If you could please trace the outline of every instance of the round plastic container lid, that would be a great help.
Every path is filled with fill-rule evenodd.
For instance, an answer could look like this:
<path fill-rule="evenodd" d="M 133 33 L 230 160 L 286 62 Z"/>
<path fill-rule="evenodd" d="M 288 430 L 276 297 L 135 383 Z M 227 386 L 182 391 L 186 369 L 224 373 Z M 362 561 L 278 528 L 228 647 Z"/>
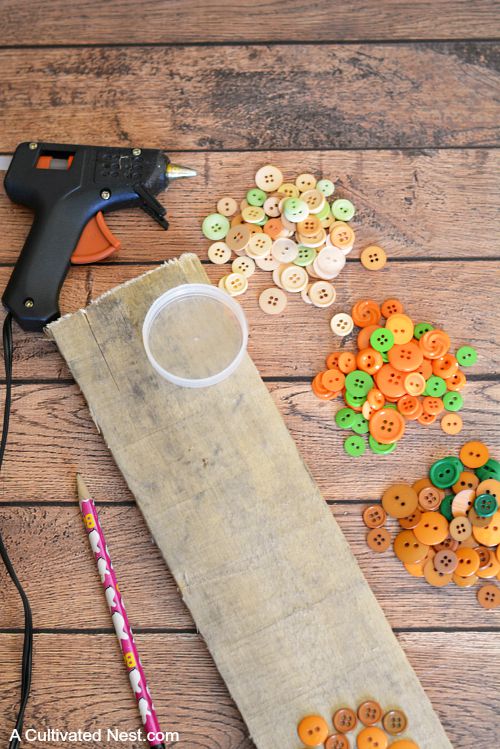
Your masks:
<path fill-rule="evenodd" d="M 143 324 L 143 340 L 148 359 L 157 372 L 172 383 L 185 387 L 205 387 L 213 385 L 225 379 L 238 367 L 245 353 L 248 337 L 248 328 L 245 316 L 240 305 L 225 292 L 207 284 L 185 284 L 172 289 L 156 299 L 148 311 Z"/>

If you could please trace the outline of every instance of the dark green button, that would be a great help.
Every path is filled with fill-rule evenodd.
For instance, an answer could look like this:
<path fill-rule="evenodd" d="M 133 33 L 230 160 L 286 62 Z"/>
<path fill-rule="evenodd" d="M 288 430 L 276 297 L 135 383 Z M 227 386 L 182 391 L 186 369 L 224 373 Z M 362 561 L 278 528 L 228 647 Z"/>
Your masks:
<path fill-rule="evenodd" d="M 479 468 L 475 469 L 475 472 L 479 479 L 482 481 L 489 479 L 493 479 L 500 480 L 500 462 L 490 457 L 485 464 Z"/>
<path fill-rule="evenodd" d="M 369 436 L 369 445 L 372 451 L 377 454 L 388 454 L 393 452 L 396 448 L 397 442 L 388 445 L 380 443 L 373 438 L 371 434 Z"/>
<path fill-rule="evenodd" d="M 466 367 L 471 366 L 476 363 L 477 359 L 477 351 L 473 347 L 469 346 L 463 346 L 457 350 L 456 355 L 457 360 L 460 365 Z"/>
<path fill-rule="evenodd" d="M 421 337 L 427 332 L 435 328 L 430 323 L 422 322 L 416 324 L 414 328 L 414 335 L 415 339 L 420 340 Z"/>
<path fill-rule="evenodd" d="M 346 453 L 351 456 L 355 457 L 363 455 L 366 449 L 366 440 L 361 436 L 357 435 L 353 435 L 344 440 L 344 448 Z"/>
<path fill-rule="evenodd" d="M 449 521 L 453 520 L 453 515 L 451 510 L 451 506 L 454 499 L 454 495 L 446 495 L 440 504 L 439 509 L 440 513 Z"/>
<path fill-rule="evenodd" d="M 498 508 L 498 503 L 496 497 L 490 494 L 479 494 L 474 501 L 474 508 L 478 516 L 483 517 L 490 517 L 494 515 Z"/>
<path fill-rule="evenodd" d="M 448 411 L 459 411 L 463 406 L 463 398 L 459 392 L 448 391 L 443 397 L 443 403 L 445 407 Z"/>
<path fill-rule="evenodd" d="M 354 421 L 351 428 L 356 434 L 360 435 L 364 435 L 368 433 L 369 429 L 369 422 L 362 414 L 356 413 Z"/>
<path fill-rule="evenodd" d="M 357 396 L 346 390 L 345 395 L 345 400 L 348 405 L 358 408 L 362 406 L 366 400 L 366 395 Z"/>
<path fill-rule="evenodd" d="M 391 349 L 394 344 L 394 335 L 391 330 L 384 328 L 379 328 L 373 332 L 370 337 L 370 343 L 373 348 L 377 351 L 382 352 L 386 352 Z"/>
<path fill-rule="evenodd" d="M 357 415 L 351 408 L 344 407 L 337 412 L 335 416 L 335 421 L 338 427 L 342 429 L 350 429 L 354 422 L 354 420 Z"/>
<path fill-rule="evenodd" d="M 432 483 L 439 488 L 447 488 L 453 485 L 457 481 L 461 471 L 461 469 L 454 460 L 448 457 L 436 461 L 430 468 L 429 476 Z"/>
<path fill-rule="evenodd" d="M 360 370 L 355 370 L 346 375 L 345 381 L 345 387 L 348 392 L 355 396 L 366 396 L 369 390 L 373 388 L 374 384 L 373 378 L 367 373 Z"/>
<path fill-rule="evenodd" d="M 427 381 L 426 386 L 424 391 L 424 395 L 438 398 L 442 396 L 447 391 L 447 387 L 446 383 L 444 379 L 440 377 L 435 375 L 431 375 Z"/>

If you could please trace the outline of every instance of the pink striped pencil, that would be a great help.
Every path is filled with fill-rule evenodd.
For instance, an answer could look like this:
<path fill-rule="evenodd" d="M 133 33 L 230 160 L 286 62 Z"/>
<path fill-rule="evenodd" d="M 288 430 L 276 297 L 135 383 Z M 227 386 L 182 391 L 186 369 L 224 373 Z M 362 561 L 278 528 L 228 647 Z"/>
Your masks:
<path fill-rule="evenodd" d="M 89 496 L 86 486 L 81 476 L 77 473 L 77 483 L 80 507 L 91 547 L 94 554 L 112 620 L 121 648 L 131 684 L 145 729 L 147 741 L 152 749 L 165 749 L 163 738 L 145 676 L 121 594 L 118 585 L 106 542 L 99 520 L 95 504 Z"/>

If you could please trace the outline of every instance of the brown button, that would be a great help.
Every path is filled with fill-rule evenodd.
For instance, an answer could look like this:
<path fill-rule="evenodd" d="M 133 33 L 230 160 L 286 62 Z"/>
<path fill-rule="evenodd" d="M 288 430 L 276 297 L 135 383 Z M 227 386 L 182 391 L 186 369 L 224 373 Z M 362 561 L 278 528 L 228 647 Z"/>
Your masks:
<path fill-rule="evenodd" d="M 388 711 L 383 717 L 382 724 L 385 730 L 391 735 L 398 735 L 405 731 L 408 724 L 407 717 L 403 711 L 397 709 Z"/>
<path fill-rule="evenodd" d="M 436 571 L 444 574 L 449 573 L 453 573 L 457 568 L 459 562 L 456 552 L 449 549 L 444 549 L 437 552 L 433 560 L 434 566 Z"/>
<path fill-rule="evenodd" d="M 399 525 L 404 529 L 412 529 L 416 527 L 420 521 L 422 513 L 420 509 L 418 508 L 407 517 L 399 519 Z"/>
<path fill-rule="evenodd" d="M 357 714 L 360 721 L 366 726 L 370 726 L 380 721 L 382 714 L 382 710 L 379 704 L 374 701 L 369 700 L 362 703 L 358 708 Z"/>
<path fill-rule="evenodd" d="M 442 497 L 440 492 L 438 488 L 432 487 L 426 487 L 419 492 L 418 497 L 418 501 L 419 505 L 423 510 L 430 511 L 434 510 L 438 508 L 441 502 Z"/>
<path fill-rule="evenodd" d="M 371 529 L 378 528 L 384 525 L 387 516 L 385 510 L 379 505 L 373 505 L 366 508 L 363 513 L 363 520 L 366 526 Z"/>
<path fill-rule="evenodd" d="M 455 551 L 459 546 L 459 542 L 454 539 L 448 536 L 441 543 L 433 545 L 434 551 L 438 552 L 444 549 L 449 549 Z"/>
<path fill-rule="evenodd" d="M 429 549 L 429 545 L 424 544 L 418 541 L 413 530 L 404 530 L 398 534 L 394 542 L 394 550 L 397 557 L 404 563 L 415 563 L 421 561 L 426 556 Z"/>
<path fill-rule="evenodd" d="M 388 550 L 391 543 L 391 536 L 388 530 L 383 527 L 377 527 L 368 532 L 366 539 L 368 545 L 371 550 L 382 553 Z"/>
<path fill-rule="evenodd" d="M 490 563 L 490 550 L 483 546 L 473 547 L 479 557 L 480 562 L 479 567 L 480 570 L 487 568 Z"/>
<path fill-rule="evenodd" d="M 350 743 L 346 736 L 342 734 L 335 734 L 328 737 L 324 745 L 324 749 L 350 749 Z"/>
<path fill-rule="evenodd" d="M 382 500 L 382 504 L 385 510 L 391 517 L 400 518 L 407 517 L 416 510 L 418 503 L 418 496 L 414 489 L 409 484 L 394 484 L 385 491 Z"/>
<path fill-rule="evenodd" d="M 299 737 L 304 744 L 309 747 L 315 747 L 324 743 L 328 735 L 328 726 L 326 722 L 321 716 L 315 715 L 311 715 L 303 718 L 298 725 L 297 730 Z"/>
<path fill-rule="evenodd" d="M 453 518 L 449 525 L 449 533 L 452 538 L 460 542 L 464 541 L 470 537 L 472 532 L 472 527 L 470 522 L 467 517 L 463 517 L 459 516 Z"/>
<path fill-rule="evenodd" d="M 483 586 L 478 590 L 477 597 L 479 602 L 482 607 L 486 609 L 494 609 L 500 607 L 500 589 L 496 586 L 492 584 L 488 584 Z"/>
<path fill-rule="evenodd" d="M 480 528 L 484 528 L 489 525 L 490 517 L 483 517 L 478 515 L 474 507 L 472 507 L 467 516 L 472 526 Z"/>
<path fill-rule="evenodd" d="M 339 708 L 333 716 L 333 724 L 336 730 L 341 733 L 346 733 L 351 731 L 357 726 L 357 718 L 355 712 L 349 708 Z"/>
<path fill-rule="evenodd" d="M 426 580 L 431 586 L 436 587 L 443 587 L 447 585 L 451 582 L 453 576 L 452 573 L 447 574 L 437 571 L 434 566 L 434 560 L 428 560 L 424 565 L 424 576 Z"/>

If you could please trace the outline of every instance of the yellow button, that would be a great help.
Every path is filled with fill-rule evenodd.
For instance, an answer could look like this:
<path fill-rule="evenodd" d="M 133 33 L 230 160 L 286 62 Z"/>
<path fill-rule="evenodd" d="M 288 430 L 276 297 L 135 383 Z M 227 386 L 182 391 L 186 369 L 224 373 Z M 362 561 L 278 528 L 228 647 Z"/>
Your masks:
<path fill-rule="evenodd" d="M 381 270 L 386 265 L 387 259 L 385 251 L 380 246 L 372 245 L 365 248 L 360 255 L 361 264 L 368 270 L 373 271 Z"/>
<path fill-rule="evenodd" d="M 387 319 L 385 327 L 393 333 L 394 337 L 394 344 L 403 344 L 407 343 L 412 339 L 414 330 L 414 324 L 410 317 L 401 313 L 397 313 L 392 315 Z"/>

